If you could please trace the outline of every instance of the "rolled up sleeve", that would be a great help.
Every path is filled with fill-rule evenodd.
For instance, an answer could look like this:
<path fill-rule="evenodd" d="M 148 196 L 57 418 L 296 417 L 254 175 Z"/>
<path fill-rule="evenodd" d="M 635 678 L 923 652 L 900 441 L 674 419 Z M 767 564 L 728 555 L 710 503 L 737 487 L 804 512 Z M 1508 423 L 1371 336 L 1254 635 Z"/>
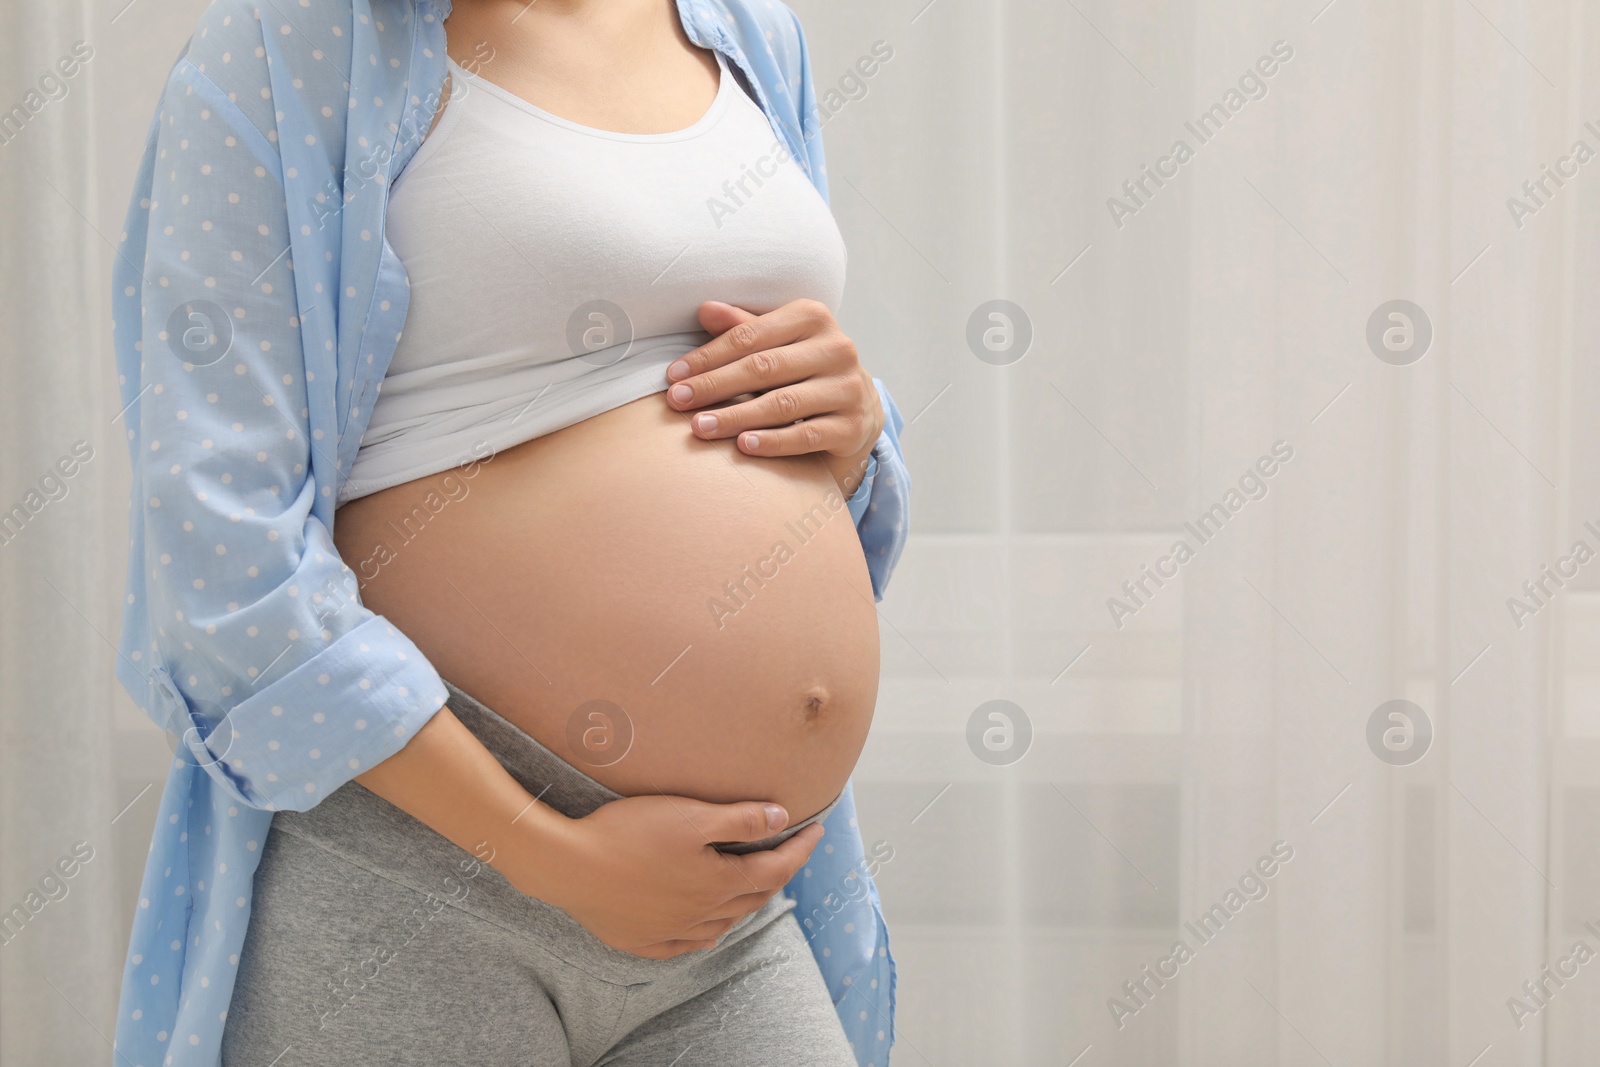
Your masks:
<path fill-rule="evenodd" d="M 152 677 L 162 695 L 167 726 L 180 736 L 179 758 L 196 760 L 229 794 L 253 808 L 303 810 L 397 751 L 439 710 L 448 695 L 437 672 L 404 633 L 360 604 L 356 578 L 334 547 L 328 523 L 335 442 L 309 418 L 313 404 L 331 405 L 331 382 L 314 383 L 303 358 L 307 344 L 332 345 L 336 296 L 295 273 L 282 163 L 272 141 L 193 63 L 181 61 L 170 75 L 160 117 L 143 264 L 135 474 L 134 520 L 141 524 Z"/>

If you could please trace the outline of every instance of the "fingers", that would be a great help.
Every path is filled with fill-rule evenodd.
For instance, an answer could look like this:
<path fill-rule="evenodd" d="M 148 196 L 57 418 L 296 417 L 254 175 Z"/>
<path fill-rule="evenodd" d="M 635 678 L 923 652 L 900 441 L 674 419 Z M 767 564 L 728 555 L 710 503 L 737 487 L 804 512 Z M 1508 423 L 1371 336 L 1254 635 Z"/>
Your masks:
<path fill-rule="evenodd" d="M 701 327 L 713 337 L 720 335 L 735 325 L 758 318 L 757 314 L 721 301 L 704 301 L 696 311 Z"/>
<path fill-rule="evenodd" d="M 763 391 L 747 391 L 734 396 L 750 395 L 751 399 L 711 409 L 696 411 L 687 417 L 692 429 L 702 439 L 731 438 L 741 431 L 787 426 L 802 418 L 863 410 L 868 403 L 861 374 L 829 374 L 810 378 Z M 697 407 L 696 400 L 681 406 Z"/>
<path fill-rule="evenodd" d="M 720 914 L 682 930 L 678 938 L 656 944 L 623 949 L 638 955 L 661 959 L 702 948 L 713 947 L 717 941 L 744 917 L 764 906 L 777 890 L 770 890 L 745 894 L 733 898 L 724 905 Z"/>
<path fill-rule="evenodd" d="M 743 393 L 760 393 L 821 376 L 841 373 L 849 369 L 848 346 L 853 354 L 853 344 L 837 330 L 809 338 L 803 338 L 791 344 L 758 350 L 730 364 L 673 382 L 666 391 L 669 405 L 678 410 L 690 410 L 735 397 Z"/>
<path fill-rule="evenodd" d="M 796 300 L 765 315 L 750 317 L 723 331 L 711 341 L 681 358 L 687 369 L 684 374 L 675 374 L 669 369 L 669 379 L 678 380 L 725 366 L 752 353 L 789 344 L 813 333 L 834 322 L 832 312 L 821 302 L 813 300 Z M 713 316 L 702 306 L 701 323 L 709 332 L 731 317 L 750 316 L 738 308 L 739 316 L 728 316 L 726 312 Z"/>
<path fill-rule="evenodd" d="M 821 822 L 809 825 L 774 849 L 741 855 L 731 854 L 726 856 L 757 891 L 776 891 L 789 882 L 809 858 L 812 851 L 824 832 Z"/>
<path fill-rule="evenodd" d="M 725 917 L 730 917 L 736 920 L 744 915 L 759 909 L 773 896 L 777 889 L 773 889 L 747 893 L 733 898 L 725 905 Z"/>
<path fill-rule="evenodd" d="M 699 828 L 714 842 L 744 842 L 757 841 L 770 837 L 788 824 L 789 817 L 783 806 L 773 803 L 749 801 L 729 804 L 705 804 L 704 816 L 695 820 Z"/>
<path fill-rule="evenodd" d="M 715 919 L 695 924 L 683 932 L 683 939 L 699 941 L 705 939 L 714 939 L 719 938 L 734 926 L 744 913 L 735 916 Z"/>
<path fill-rule="evenodd" d="M 663 942 L 637 946 L 625 946 L 607 942 L 614 947 L 648 958 L 663 959 L 687 952 L 715 946 L 718 940 L 747 915 L 761 908 L 773 895 L 776 889 L 744 894 L 731 899 L 719 909 L 719 914 L 694 924 L 679 932 L 680 936 Z"/>
<path fill-rule="evenodd" d="M 749 455 L 771 457 L 806 455 L 818 452 L 828 452 L 838 455 L 848 455 L 858 450 L 861 420 L 855 416 L 830 415 L 817 418 L 810 418 L 791 426 L 744 432 L 739 435 L 737 444 L 741 451 Z"/>

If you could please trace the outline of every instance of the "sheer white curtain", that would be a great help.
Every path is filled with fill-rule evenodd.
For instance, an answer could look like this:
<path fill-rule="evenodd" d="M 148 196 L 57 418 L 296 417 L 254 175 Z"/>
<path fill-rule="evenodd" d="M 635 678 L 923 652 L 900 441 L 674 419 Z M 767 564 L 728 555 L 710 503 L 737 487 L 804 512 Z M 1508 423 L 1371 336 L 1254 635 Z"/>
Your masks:
<path fill-rule="evenodd" d="M 894 57 L 827 124 L 834 202 L 853 252 L 845 324 L 914 422 L 904 435 L 915 488 L 914 539 L 883 610 L 886 666 L 878 722 L 857 782 L 867 834 L 896 846 L 880 880 L 901 969 L 901 1063 L 1125 1064 L 1582 1063 L 1600 1055 L 1600 971 L 1573 958 L 1600 906 L 1595 777 L 1600 563 L 1530 599 L 1522 584 L 1600 536 L 1582 525 L 1600 513 L 1592 326 L 1595 194 L 1581 178 L 1524 190 L 1583 141 L 1600 152 L 1594 31 L 1583 6 L 1506 3 L 1326 4 L 905 3 L 853 12 L 802 2 L 820 81 L 839 80 L 876 39 L 893 43 Z M 997 297 L 1019 304 L 1034 328 L 1027 355 L 1003 367 L 976 358 L 965 337 L 969 313 Z M 968 718 L 994 698 L 1021 706 L 1034 732 L 1025 759 L 993 767 L 969 750 Z M 1433 738 L 1420 760 L 1416 711 L 1367 731 L 1380 705 L 1403 698 L 1422 710 Z M 1422 324 L 1379 309 L 1400 299 L 1420 307 L 1432 330 L 1428 346 L 1383 331 Z M 1240 480 L 1276 446 L 1293 454 L 1266 478 Z M 1538 608 L 1517 627 L 1509 597 Z"/>
<path fill-rule="evenodd" d="M 117 920 L 130 903 L 118 885 L 115 840 L 122 828 L 113 776 L 115 682 L 110 673 L 122 571 L 126 504 L 118 477 L 128 464 L 108 380 L 104 261 L 110 247 L 97 231 L 99 166 L 93 60 L 79 65 L 72 46 L 96 38 L 90 4 L 6 4 L 0 43 L 0 294 L 0 339 L 4 384 L 0 391 L 0 586 L 0 980 L 0 1063 L 106 1063 L 121 954 Z"/>
<path fill-rule="evenodd" d="M 881 610 L 885 667 L 877 723 L 856 781 L 865 836 L 894 848 L 879 876 L 900 968 L 898 1064 L 1568 1065 L 1600 1056 L 1600 967 L 1574 948 L 1600 949 L 1600 563 L 1576 560 L 1575 542 L 1600 552 L 1597 196 L 1574 142 L 1600 153 L 1600 39 L 1584 6 L 1491 0 L 1302 4 L 797 0 L 824 103 L 833 205 L 851 251 L 843 324 L 903 408 L 914 489 L 913 538 Z M 110 677 L 125 544 L 125 455 L 107 334 L 106 278 L 155 92 L 204 3 L 111 3 L 6 4 L 0 108 L 20 100 L 82 38 L 95 55 L 0 151 L 0 337 L 5 337 L 2 507 L 57 492 L 0 551 L 4 747 L 0 797 L 0 908 L 20 904 L 81 840 L 95 853 L 0 951 L 0 1062 L 104 1062 L 120 961 L 167 751 Z M 1379 706 L 1403 698 L 1420 710 L 1432 740 L 1410 737 Z M 94 449 L 60 492 L 40 483 L 80 439 Z M 1020 359 L 1002 329 L 1027 321 L 1033 338 Z"/>

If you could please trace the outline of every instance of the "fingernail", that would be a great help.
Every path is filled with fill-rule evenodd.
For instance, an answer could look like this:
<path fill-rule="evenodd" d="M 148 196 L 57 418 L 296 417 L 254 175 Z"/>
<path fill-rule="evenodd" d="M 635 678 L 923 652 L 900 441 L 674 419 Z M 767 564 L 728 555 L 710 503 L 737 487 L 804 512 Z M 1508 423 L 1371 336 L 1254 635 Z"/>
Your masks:
<path fill-rule="evenodd" d="M 702 432 L 708 433 L 713 432 L 717 429 L 718 420 L 715 414 L 705 413 L 696 416 L 696 424 L 698 429 Z"/>
<path fill-rule="evenodd" d="M 753 433 L 749 433 L 744 436 L 745 447 L 749 449 L 754 449 L 759 447 L 760 441 L 759 436 Z"/>
<path fill-rule="evenodd" d="M 681 403 L 690 401 L 693 396 L 693 388 L 681 383 L 672 386 L 669 391 L 670 395 L 673 400 Z"/>
<path fill-rule="evenodd" d="M 690 368 L 687 362 L 681 359 L 672 363 L 668 368 L 666 373 L 669 379 L 675 380 L 687 376 Z"/>
<path fill-rule="evenodd" d="M 775 804 L 766 804 L 765 808 L 769 829 L 775 831 L 780 830 L 787 824 L 787 814 L 784 808 Z"/>

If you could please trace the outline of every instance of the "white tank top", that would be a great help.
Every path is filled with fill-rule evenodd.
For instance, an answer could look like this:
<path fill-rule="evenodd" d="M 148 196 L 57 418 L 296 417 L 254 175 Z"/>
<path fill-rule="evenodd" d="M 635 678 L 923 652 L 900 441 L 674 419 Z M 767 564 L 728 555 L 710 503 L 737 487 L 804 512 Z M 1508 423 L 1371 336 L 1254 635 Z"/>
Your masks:
<path fill-rule="evenodd" d="M 554 116 L 450 60 L 451 94 L 442 116 L 390 191 L 386 236 L 410 277 L 407 319 L 339 503 L 480 458 L 667 388 L 666 365 L 710 339 L 696 318 L 700 302 L 717 299 L 760 315 L 798 298 L 815 298 L 837 312 L 843 289 L 847 252 L 824 201 L 717 52 L 721 80 L 715 100 L 699 122 L 665 135 L 600 131 Z"/>

